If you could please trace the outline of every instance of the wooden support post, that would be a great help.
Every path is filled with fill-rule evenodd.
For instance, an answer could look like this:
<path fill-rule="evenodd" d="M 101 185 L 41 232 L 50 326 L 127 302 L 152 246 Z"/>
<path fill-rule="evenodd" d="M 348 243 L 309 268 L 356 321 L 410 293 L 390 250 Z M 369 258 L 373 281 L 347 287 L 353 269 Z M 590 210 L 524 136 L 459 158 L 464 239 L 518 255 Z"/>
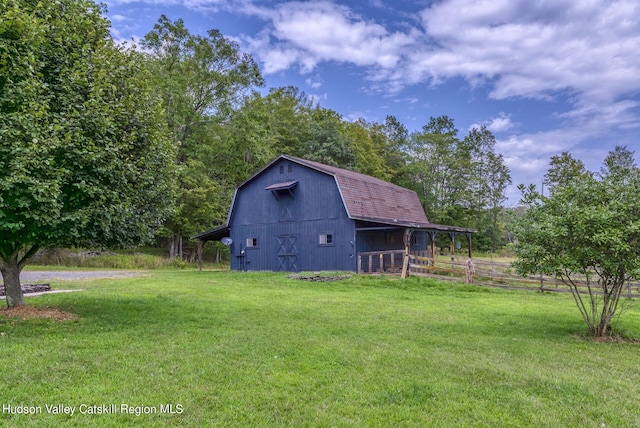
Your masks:
<path fill-rule="evenodd" d="M 362 272 L 362 256 L 360 255 L 358 255 L 358 265 L 357 270 L 358 268 L 358 274 L 361 274 Z"/>
<path fill-rule="evenodd" d="M 202 259 L 204 243 L 205 241 L 201 240 L 198 240 L 197 250 L 198 262 L 198 271 L 202 271 Z"/>
<path fill-rule="evenodd" d="M 372 255 L 370 254 L 368 258 L 368 271 L 369 273 L 373 273 L 372 262 Z"/>
<path fill-rule="evenodd" d="M 435 240 L 436 232 L 431 232 L 430 234 L 429 232 L 430 244 L 430 251 L 432 263 L 432 266 L 435 266 L 436 255 L 435 244 Z"/>
<path fill-rule="evenodd" d="M 404 256 L 403 265 L 402 269 L 401 278 L 404 279 L 409 275 L 409 269 L 408 271 L 409 265 L 409 254 L 405 254 Z"/>
<path fill-rule="evenodd" d="M 379 256 L 379 272 L 382 273 L 384 272 L 384 260 L 382 252 Z"/>
<path fill-rule="evenodd" d="M 403 241 L 405 248 L 404 256 L 403 265 L 401 276 L 402 279 L 405 279 L 409 274 L 409 257 L 410 253 L 411 237 L 414 229 L 405 229 L 403 237 Z"/>
<path fill-rule="evenodd" d="M 455 233 L 451 232 L 449 234 L 450 239 L 450 243 L 449 247 L 450 251 L 450 257 L 452 262 L 456 261 L 455 260 Z M 452 264 L 451 267 L 453 269 L 456 267 Z"/>

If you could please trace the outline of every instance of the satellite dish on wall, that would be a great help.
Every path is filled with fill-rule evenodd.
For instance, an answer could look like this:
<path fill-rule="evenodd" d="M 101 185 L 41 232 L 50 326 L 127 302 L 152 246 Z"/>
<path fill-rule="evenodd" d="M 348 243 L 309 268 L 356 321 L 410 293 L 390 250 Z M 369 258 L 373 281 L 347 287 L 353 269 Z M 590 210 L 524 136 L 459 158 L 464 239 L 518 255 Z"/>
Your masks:
<path fill-rule="evenodd" d="M 221 242 L 226 246 L 228 246 L 232 244 L 233 242 L 232 238 L 228 237 L 225 237 L 221 239 Z"/>

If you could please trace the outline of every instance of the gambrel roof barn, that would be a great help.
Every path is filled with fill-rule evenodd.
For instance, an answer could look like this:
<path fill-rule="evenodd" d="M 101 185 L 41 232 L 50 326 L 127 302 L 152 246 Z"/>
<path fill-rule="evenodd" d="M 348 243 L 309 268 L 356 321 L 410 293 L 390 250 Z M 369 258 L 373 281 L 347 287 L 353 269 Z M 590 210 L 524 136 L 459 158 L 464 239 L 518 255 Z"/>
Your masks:
<path fill-rule="evenodd" d="M 411 250 L 427 250 L 438 233 L 448 233 L 453 241 L 453 235 L 464 234 L 470 245 L 471 229 L 429 223 L 416 192 L 367 175 L 287 155 L 280 155 L 236 188 L 226 224 L 193 236 L 202 243 L 211 240 L 220 240 L 226 237 L 230 238 L 231 268 L 235 270 L 303 271 L 334 270 L 357 271 L 357 253 L 402 249 L 405 231 L 412 230 Z"/>

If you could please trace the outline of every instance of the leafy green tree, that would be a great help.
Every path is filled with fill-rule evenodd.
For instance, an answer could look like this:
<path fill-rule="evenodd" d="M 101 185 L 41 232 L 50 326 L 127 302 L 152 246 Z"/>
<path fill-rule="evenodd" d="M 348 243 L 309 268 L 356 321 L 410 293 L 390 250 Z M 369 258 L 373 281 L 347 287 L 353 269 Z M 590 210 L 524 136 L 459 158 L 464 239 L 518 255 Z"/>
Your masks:
<path fill-rule="evenodd" d="M 267 127 L 266 132 L 272 139 L 271 150 L 274 156 L 280 154 L 288 154 L 294 156 L 302 156 L 304 142 L 309 140 L 310 130 L 311 114 L 314 109 L 319 108 L 318 104 L 304 92 L 293 86 L 272 88 L 264 98 L 264 106 L 263 111 L 266 116 L 262 122 Z"/>
<path fill-rule="evenodd" d="M 357 170 L 362 173 L 388 181 L 391 177 L 383 157 L 383 153 L 372 137 L 375 135 L 371 131 L 370 125 L 366 123 L 362 118 L 354 122 L 344 124 L 345 132 L 346 137 L 351 143 L 357 159 Z"/>
<path fill-rule="evenodd" d="M 435 223 L 459 223 L 460 211 L 467 191 L 470 157 L 470 153 L 457 137 L 457 130 L 452 119 L 446 116 L 442 116 L 437 118 L 431 117 L 429 123 L 423 127 L 422 132 L 414 132 L 410 136 L 407 148 L 409 161 L 404 173 L 406 185 L 417 192 L 423 204 L 426 213 L 429 220 Z"/>
<path fill-rule="evenodd" d="M 233 183 L 240 182 L 277 155 L 284 154 L 295 156 L 302 156 L 304 142 L 310 140 L 311 111 L 315 108 L 315 104 L 305 93 L 294 87 L 271 88 L 266 96 L 256 92 L 245 98 L 242 106 L 233 113 L 228 123 L 223 125 L 227 134 L 221 148 L 228 167 L 224 169 L 229 177 L 234 177 Z"/>
<path fill-rule="evenodd" d="M 19 275 L 27 262 L 41 247 L 72 246 L 112 247 L 138 244 L 153 237 L 172 208 L 172 162 L 174 147 L 166 132 L 161 104 L 149 83 L 150 76 L 139 54 L 115 45 L 109 33 L 109 23 L 102 15 L 103 9 L 90 0 L 7 0 L 0 5 L 0 269 L 4 279 L 8 306 L 24 304 Z"/>
<path fill-rule="evenodd" d="M 226 159 L 220 162 L 221 142 L 220 135 L 229 135 L 221 130 L 234 110 L 239 107 L 243 99 L 254 86 L 260 86 L 264 83 L 258 67 L 250 55 L 241 53 L 237 44 L 226 38 L 216 29 L 209 30 L 205 36 L 191 34 L 181 18 L 173 22 L 163 14 L 141 43 L 148 52 L 149 64 L 154 73 L 154 83 L 162 95 L 166 111 L 167 125 L 179 148 L 176 159 L 177 169 L 178 192 L 176 213 L 165 225 L 171 236 L 171 257 L 182 256 L 183 237 L 216 223 L 227 207 L 215 206 L 217 201 L 225 201 L 224 197 L 215 197 L 216 191 L 226 189 L 225 183 L 218 183 L 218 166 L 226 164 Z"/>
<path fill-rule="evenodd" d="M 503 204 L 506 199 L 506 188 L 511 182 L 510 172 L 504 161 L 502 155 L 495 152 L 496 141 L 494 136 L 484 125 L 479 128 L 472 128 L 463 141 L 466 150 L 470 152 L 470 157 L 467 194 L 470 222 L 478 231 L 476 242 L 480 248 L 486 248 L 495 251 L 501 242 L 502 228 L 499 221 L 503 208 Z"/>
<path fill-rule="evenodd" d="M 607 177 L 616 178 L 620 180 L 624 180 L 630 171 L 637 169 L 634 158 L 634 151 L 627 150 L 626 146 L 616 146 L 613 151 L 609 152 L 604 161 L 604 164 L 600 171 L 600 176 Z"/>
<path fill-rule="evenodd" d="M 185 27 L 182 18 L 173 22 L 162 14 L 151 32 L 147 34 L 141 44 L 147 50 L 156 79 L 155 83 L 161 90 L 167 111 L 168 123 L 174 137 L 181 145 L 180 154 L 185 156 L 200 144 L 199 139 L 190 137 L 207 122 L 207 118 L 215 116 L 226 117 L 235 108 L 253 86 L 262 86 L 264 82 L 257 65 L 250 55 L 240 53 L 239 46 L 234 42 L 226 38 L 216 29 L 209 30 L 206 36 L 194 35 Z"/>
<path fill-rule="evenodd" d="M 408 146 L 409 138 L 408 128 L 399 122 L 395 116 L 388 115 L 383 123 L 379 127 L 381 139 L 375 138 L 378 133 L 378 126 L 372 127 L 373 136 L 372 136 L 374 143 L 385 160 L 389 172 L 392 176 L 392 182 L 397 182 L 402 174 L 407 162 L 406 150 Z"/>
<path fill-rule="evenodd" d="M 376 177 L 386 181 L 397 181 L 405 165 L 405 156 L 403 150 L 407 143 L 409 131 L 392 116 L 387 116 L 384 123 L 368 123 L 363 119 L 359 119 L 354 122 L 346 123 L 346 133 L 352 144 L 357 157 L 357 169 L 362 173 Z"/>
<path fill-rule="evenodd" d="M 543 179 L 543 184 L 551 188 L 558 186 L 564 186 L 569 184 L 576 178 L 590 173 L 585 168 L 584 163 L 580 160 L 573 157 L 570 153 L 565 151 L 559 155 L 552 156 L 549 164 L 549 168 Z"/>
<path fill-rule="evenodd" d="M 352 142 L 346 135 L 345 130 L 345 124 L 339 114 L 334 111 L 327 109 L 317 108 L 312 111 L 311 116 L 309 139 L 304 142 L 302 156 L 309 160 L 320 162 L 325 164 L 353 170 L 357 169 L 357 159 Z"/>
<path fill-rule="evenodd" d="M 547 198 L 530 187 L 519 186 L 523 194 L 523 203 L 527 206 L 527 210 L 517 223 L 516 232 L 518 240 L 516 251 L 518 258 L 514 265 L 520 274 L 545 274 L 554 276 L 570 287 L 578 309 L 588 327 L 589 334 L 595 337 L 609 337 L 612 333 L 612 321 L 621 308 L 620 300 L 626 280 L 640 279 L 640 224 L 638 220 L 640 212 L 640 172 L 636 166 L 627 164 L 624 170 L 625 181 L 619 180 L 616 175 L 605 175 L 599 180 L 592 174 L 582 174 L 563 184 L 554 186 Z M 586 284 L 586 294 L 581 293 L 581 282 Z"/>
<path fill-rule="evenodd" d="M 500 245 L 505 244 L 502 239 L 503 233 L 503 226 L 500 220 L 502 216 L 504 209 L 503 205 L 506 200 L 506 188 L 511 182 L 511 177 L 508 169 L 501 154 L 492 153 L 488 156 L 487 163 L 487 170 L 485 178 L 487 184 L 488 192 L 487 204 L 483 216 L 487 221 L 484 230 L 491 243 L 491 249 L 494 253 Z"/>

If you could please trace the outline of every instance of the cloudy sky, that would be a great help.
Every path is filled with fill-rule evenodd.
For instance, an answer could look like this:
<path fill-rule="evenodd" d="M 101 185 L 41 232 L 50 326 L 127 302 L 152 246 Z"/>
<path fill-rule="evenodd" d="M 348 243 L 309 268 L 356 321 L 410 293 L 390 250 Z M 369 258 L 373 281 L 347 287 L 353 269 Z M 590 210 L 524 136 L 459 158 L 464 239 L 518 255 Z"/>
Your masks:
<path fill-rule="evenodd" d="M 151 30 L 161 13 L 174 20 L 182 17 L 191 33 L 202 34 L 214 27 L 238 43 L 257 60 L 269 87 L 292 85 L 315 97 L 323 107 L 333 109 L 348 119 L 362 118 L 380 122 L 392 114 L 412 131 L 419 130 L 432 116 L 446 115 L 454 119 L 462 138 L 472 126 L 484 124 L 497 136 L 497 151 L 504 155 L 515 183 L 509 192 L 511 205 L 518 202 L 516 184 L 539 183 L 551 156 L 567 150 L 593 170 L 598 170 L 606 153 L 617 145 L 626 145 L 640 159 L 640 4 L 637 0 L 342 0 L 331 1 L 227 0 L 107 0 L 108 14 L 116 40 L 137 40 Z"/>

